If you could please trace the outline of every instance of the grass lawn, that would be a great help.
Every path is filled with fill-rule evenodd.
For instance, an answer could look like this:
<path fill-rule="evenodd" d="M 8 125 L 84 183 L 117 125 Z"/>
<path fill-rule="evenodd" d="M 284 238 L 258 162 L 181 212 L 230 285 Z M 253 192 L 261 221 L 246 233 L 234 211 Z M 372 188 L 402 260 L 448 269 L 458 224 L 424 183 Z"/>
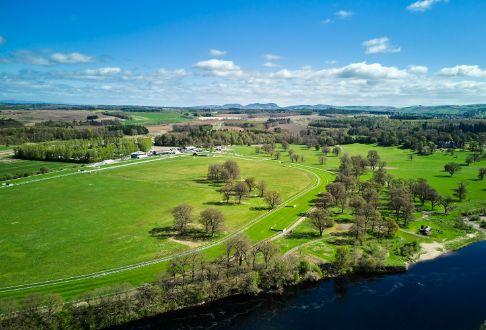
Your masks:
<path fill-rule="evenodd" d="M 32 161 L 28 160 L 21 160 L 10 158 L 0 158 L 0 177 L 7 175 L 12 175 L 28 173 L 40 171 L 38 170 L 43 167 L 47 168 L 51 171 L 57 171 L 63 169 L 78 167 L 79 165 L 74 164 L 70 163 L 56 162 Z"/>
<path fill-rule="evenodd" d="M 149 232 L 155 228 L 169 227 L 172 222 L 171 209 L 178 204 L 186 202 L 194 206 L 196 215 L 206 207 L 213 206 L 218 208 L 226 215 L 226 232 L 232 232 L 266 211 L 265 204 L 261 198 L 253 197 L 247 199 L 240 205 L 222 205 L 218 187 L 205 181 L 208 165 L 226 160 L 218 157 L 199 158 L 185 157 L 165 160 L 88 174 L 74 175 L 0 190 L 0 208 L 2 212 L 0 227 L 0 286 L 5 286 L 60 278 L 93 272 L 166 256 L 190 247 L 164 237 L 152 236 Z M 238 159 L 243 177 L 252 176 L 266 181 L 270 189 L 280 191 L 284 200 L 308 186 L 312 179 L 311 174 L 288 167 L 283 167 L 273 162 L 260 162 Z"/>
<path fill-rule="evenodd" d="M 149 236 L 150 229 L 168 226 L 171 222 L 170 209 L 182 201 L 189 201 L 198 211 L 211 204 L 223 210 L 227 217 L 227 233 L 242 229 L 253 243 L 277 234 L 269 228 L 286 228 L 306 212 L 317 195 L 333 177 L 332 172 L 337 170 L 339 158 L 329 153 L 326 164 L 320 166 L 317 159 L 323 153 L 294 144 L 292 148 L 306 159 L 303 163 L 291 164 L 285 151 L 279 161 L 268 160 L 268 155 L 255 153 L 254 147 L 235 146 L 232 152 L 253 160 L 238 159 L 244 176 L 253 176 L 267 181 L 270 187 L 283 193 L 285 199 L 300 191 L 305 191 L 266 216 L 260 198 L 248 198 L 243 205 L 217 205 L 221 198 L 215 187 L 204 181 L 207 165 L 224 159 L 212 158 L 190 158 L 174 159 L 85 175 L 78 175 L 15 188 L 5 195 L 0 190 L 0 205 L 16 205 L 9 212 L 10 220 L 2 220 L 1 227 L 7 229 L 6 238 L 0 237 L 0 247 L 4 253 L 1 260 L 8 260 L 10 272 L 1 271 L 0 283 L 30 283 L 33 277 L 43 279 L 58 278 L 68 274 L 84 274 L 88 272 L 151 259 L 189 249 L 185 244 Z M 450 240 L 465 233 L 453 227 L 454 221 L 461 211 L 484 204 L 484 183 L 476 180 L 477 168 L 486 166 L 486 161 L 466 166 L 451 178 L 442 171 L 443 165 L 451 161 L 462 163 L 468 152 L 456 152 L 457 158 L 440 153 L 429 156 L 416 156 L 412 161 L 408 160 L 409 150 L 354 144 L 342 146 L 346 153 L 366 155 L 368 150 L 375 149 L 387 163 L 388 171 L 397 177 L 408 178 L 424 177 L 442 194 L 452 194 L 451 190 L 461 181 L 466 182 L 469 192 L 467 200 L 457 204 L 457 208 L 447 216 L 443 216 L 441 207 L 427 217 L 422 217 L 422 211 L 429 211 L 430 205 L 426 204 L 423 209 L 418 204 L 417 219 L 404 230 L 414 233 L 421 224 L 428 224 L 442 232 L 427 239 L 400 230 L 395 238 L 386 242 L 391 252 L 387 260 L 387 264 L 402 264 L 405 259 L 392 253 L 395 248 L 409 241 L 425 242 Z M 76 297 L 86 291 L 125 282 L 136 285 L 153 280 L 167 265 L 167 261 L 122 272 L 30 289 L 0 293 L 4 297 L 15 297 L 34 292 L 57 292 L 68 298 Z M 275 240 L 282 253 L 304 244 L 301 251 L 330 262 L 337 246 L 332 242 L 341 238 L 327 232 L 322 240 L 316 236 L 309 222 L 305 221 L 293 230 L 293 235 Z M 206 248 L 203 253 L 209 260 L 223 253 L 224 243 Z M 348 223 L 352 217 L 348 208 L 344 213 L 335 215 L 336 223 Z M 15 233 L 13 222 L 18 213 L 26 223 Z M 263 217 L 257 222 L 248 224 L 259 215 Z M 23 236 L 21 245 L 13 237 Z M 371 177 L 370 170 L 362 179 Z M 35 269 L 38 274 L 32 275 L 31 269 Z"/>
<path fill-rule="evenodd" d="M 132 112 L 126 113 L 131 116 L 131 119 L 123 121 L 128 124 L 149 125 L 153 125 L 168 124 L 190 121 L 191 119 L 185 116 L 180 113 L 171 111 L 164 112 Z"/>

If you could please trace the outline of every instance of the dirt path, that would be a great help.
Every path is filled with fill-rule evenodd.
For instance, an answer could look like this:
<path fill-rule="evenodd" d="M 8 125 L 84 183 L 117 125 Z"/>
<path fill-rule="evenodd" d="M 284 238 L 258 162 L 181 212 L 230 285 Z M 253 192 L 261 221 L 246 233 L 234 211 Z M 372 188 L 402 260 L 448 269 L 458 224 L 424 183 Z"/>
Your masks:
<path fill-rule="evenodd" d="M 201 242 L 197 242 L 185 240 L 179 240 L 172 237 L 171 236 L 168 240 L 187 246 L 191 248 L 195 248 L 201 245 L 202 244 Z"/>

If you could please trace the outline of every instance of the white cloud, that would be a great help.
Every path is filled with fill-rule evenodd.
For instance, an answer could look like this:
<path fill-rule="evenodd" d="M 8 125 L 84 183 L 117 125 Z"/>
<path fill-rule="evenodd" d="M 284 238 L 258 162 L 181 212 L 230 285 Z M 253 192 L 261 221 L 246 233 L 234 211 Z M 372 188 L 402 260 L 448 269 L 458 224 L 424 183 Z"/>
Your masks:
<path fill-rule="evenodd" d="M 321 24 L 331 24 L 333 22 L 332 19 L 328 18 L 321 20 Z"/>
<path fill-rule="evenodd" d="M 197 62 L 194 66 L 199 69 L 206 71 L 212 75 L 220 77 L 235 76 L 241 76 L 244 72 L 232 61 L 221 60 L 215 59 L 209 59 L 211 60 L 201 61 Z"/>
<path fill-rule="evenodd" d="M 100 75 L 103 76 L 112 75 L 120 73 L 122 71 L 121 68 L 117 67 L 102 67 L 104 68 L 94 69 L 88 69 L 84 71 L 87 75 L 96 76 Z"/>
<path fill-rule="evenodd" d="M 265 67 L 272 68 L 276 67 L 279 67 L 279 65 L 275 63 L 268 61 L 269 62 L 266 62 L 262 65 Z"/>
<path fill-rule="evenodd" d="M 339 11 L 335 13 L 335 17 L 336 15 L 337 17 L 342 19 L 347 18 L 348 18 L 354 15 L 354 13 L 350 11 L 343 10 L 339 10 Z"/>
<path fill-rule="evenodd" d="M 25 64 L 37 65 L 46 66 L 51 64 L 50 60 L 47 58 L 39 54 L 29 51 L 19 50 L 21 51 L 17 51 L 10 56 L 9 57 L 9 61 L 14 62 L 27 63 Z"/>
<path fill-rule="evenodd" d="M 62 53 L 58 52 L 51 55 L 50 59 L 54 62 L 62 64 L 69 64 L 84 63 L 88 63 L 93 61 L 93 58 L 90 56 L 76 52 L 70 53 Z"/>
<path fill-rule="evenodd" d="M 76 71 L 68 70 L 66 66 L 45 68 L 37 71 L 26 69 L 15 72 L 0 72 L 0 99 L 36 99 L 50 101 L 60 101 L 121 104 L 180 105 L 267 102 L 275 102 L 279 104 L 315 104 L 320 103 L 342 105 L 358 104 L 377 105 L 447 104 L 481 103 L 486 99 L 486 71 L 475 65 L 460 65 L 443 69 L 441 74 L 427 74 L 424 66 L 412 65 L 403 68 L 376 63 L 359 62 L 345 65 L 316 68 L 306 66 L 295 69 L 290 68 L 264 69 L 252 71 L 244 71 L 233 62 L 214 59 L 199 62 L 189 69 L 171 69 L 167 68 L 138 72 L 112 66 Z"/>
<path fill-rule="evenodd" d="M 478 65 L 456 65 L 458 66 L 451 67 L 447 67 L 443 68 L 439 71 L 439 75 L 449 77 L 473 77 L 475 78 L 486 77 L 486 70 L 481 69 Z"/>
<path fill-rule="evenodd" d="M 388 37 L 380 37 L 382 38 L 377 38 L 369 40 L 368 40 L 362 43 L 365 48 L 365 52 L 366 54 L 389 53 L 396 53 L 401 51 L 401 48 L 397 46 L 391 45 Z"/>
<path fill-rule="evenodd" d="M 328 65 L 332 65 L 337 64 L 337 61 L 335 60 L 327 60 L 324 62 Z"/>
<path fill-rule="evenodd" d="M 264 58 L 269 61 L 273 61 L 280 60 L 282 57 L 278 55 L 268 53 L 263 55 Z"/>
<path fill-rule="evenodd" d="M 227 51 L 223 50 L 213 49 L 212 48 L 209 52 L 210 55 L 215 57 L 219 57 L 223 56 L 227 54 Z"/>
<path fill-rule="evenodd" d="M 414 12 L 423 12 L 428 10 L 431 9 L 434 4 L 442 2 L 447 2 L 447 0 L 419 0 L 417 1 L 412 3 L 408 6 L 407 7 L 408 10 Z"/>
<path fill-rule="evenodd" d="M 6 41 L 6 39 L 2 36 L 0 36 L 0 45 L 3 45 Z"/>
<path fill-rule="evenodd" d="M 410 73 L 423 75 L 428 73 L 428 69 L 426 66 L 414 65 L 409 65 L 407 69 Z"/>
<path fill-rule="evenodd" d="M 407 72 L 404 71 L 392 66 L 390 67 L 384 66 L 379 63 L 368 64 L 365 62 L 361 62 L 359 63 L 353 63 L 338 69 L 331 69 L 331 72 L 334 76 L 342 78 L 354 78 L 375 80 L 380 79 L 397 79 L 404 78 L 408 76 Z"/>

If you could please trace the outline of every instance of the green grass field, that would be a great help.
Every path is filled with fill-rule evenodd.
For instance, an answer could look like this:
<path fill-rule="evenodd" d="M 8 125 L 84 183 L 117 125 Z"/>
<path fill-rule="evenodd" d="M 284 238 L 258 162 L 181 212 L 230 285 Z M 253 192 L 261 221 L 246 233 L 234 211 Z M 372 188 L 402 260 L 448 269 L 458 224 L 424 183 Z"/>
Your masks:
<path fill-rule="evenodd" d="M 149 233 L 152 229 L 168 227 L 172 224 L 171 209 L 180 203 L 187 202 L 194 206 L 196 213 L 209 206 L 219 207 L 226 217 L 227 232 L 233 232 L 252 219 L 265 212 L 263 199 L 254 197 L 246 199 L 241 205 L 220 205 L 221 197 L 216 187 L 205 180 L 208 164 L 224 161 L 218 157 L 199 158 L 185 157 L 158 161 L 89 174 L 82 174 L 0 190 L 0 207 L 2 211 L 0 242 L 0 258 L 4 261 L 0 267 L 0 287 L 10 285 L 54 279 L 93 272 L 162 257 L 189 248 L 185 245 L 166 238 L 154 237 Z M 305 188 L 310 182 L 309 174 L 267 162 L 257 162 L 239 159 L 242 176 L 254 176 L 267 182 L 270 188 L 279 191 L 284 199 Z M 288 180 L 278 180 L 284 176 Z"/>
<path fill-rule="evenodd" d="M 0 177 L 7 175 L 12 175 L 28 173 L 40 171 L 38 170 L 43 167 L 47 168 L 51 171 L 58 171 L 62 169 L 66 169 L 75 167 L 79 167 L 79 165 L 69 163 L 55 162 L 32 161 L 28 160 L 21 160 L 9 158 L 0 158 Z"/>
<path fill-rule="evenodd" d="M 168 124 L 185 122 L 191 120 L 180 113 L 171 111 L 166 112 L 133 112 L 127 113 L 130 115 L 131 119 L 124 121 L 127 124 L 150 125 Z"/>
<path fill-rule="evenodd" d="M 247 199 L 243 205 L 219 205 L 221 198 L 215 187 L 204 180 L 208 164 L 223 160 L 223 158 L 176 158 L 88 174 L 81 174 L 12 188 L 0 192 L 0 208 L 8 211 L 1 221 L 0 243 L 2 263 L 0 286 L 24 284 L 99 271 L 161 257 L 188 250 L 188 245 L 165 238 L 151 237 L 150 229 L 167 227 L 171 224 L 170 208 L 185 201 L 195 206 L 197 212 L 210 205 L 220 208 L 227 217 L 227 234 L 242 230 L 254 243 L 277 234 L 269 228 L 287 228 L 309 209 L 311 202 L 332 178 L 339 162 L 338 157 L 329 154 L 325 165 L 318 165 L 318 158 L 322 152 L 293 144 L 292 149 L 306 158 L 303 163 L 291 164 L 286 153 L 277 161 L 268 159 L 268 155 L 256 154 L 253 147 L 235 146 L 232 151 L 241 167 L 243 176 L 253 176 L 267 181 L 271 189 L 281 191 L 285 200 L 293 195 L 292 200 L 271 212 L 262 209 L 263 201 L 256 197 Z M 463 162 L 468 152 L 456 152 L 457 158 L 439 152 L 429 156 L 416 156 L 412 161 L 408 160 L 409 150 L 355 144 L 342 146 L 345 152 L 365 155 L 369 149 L 377 150 L 387 165 L 388 171 L 397 177 L 410 178 L 424 177 L 442 194 L 452 194 L 452 190 L 461 180 L 467 184 L 469 195 L 450 215 L 444 217 L 441 206 L 424 218 L 421 211 L 429 211 L 429 204 L 417 209 L 417 220 L 398 233 L 397 237 L 384 243 L 392 251 L 405 242 L 450 241 L 466 233 L 453 227 L 454 220 L 461 211 L 484 205 L 485 182 L 476 181 L 477 169 L 486 165 L 485 161 L 467 166 L 451 178 L 442 171 L 443 164 L 450 161 Z M 87 291 L 123 283 L 138 285 L 153 279 L 168 266 L 166 261 L 149 265 L 38 286 L 0 292 L 0 297 L 19 297 L 32 292 L 55 292 L 70 300 Z M 323 239 L 318 238 L 309 222 L 305 220 L 293 230 L 294 234 L 276 239 L 281 252 L 285 253 L 292 249 L 325 261 L 331 261 L 336 246 L 331 242 L 336 239 L 333 232 L 326 232 Z M 213 259 L 223 252 L 225 235 L 221 235 L 210 242 L 197 242 L 204 248 L 202 252 L 206 258 Z M 417 237 L 414 233 L 422 223 L 443 231 L 432 238 Z M 386 261 L 390 264 L 402 264 L 406 259 L 391 253 Z M 348 223 L 352 217 L 347 209 L 344 214 L 335 216 L 337 223 Z M 371 177 L 369 171 L 362 178 Z"/>

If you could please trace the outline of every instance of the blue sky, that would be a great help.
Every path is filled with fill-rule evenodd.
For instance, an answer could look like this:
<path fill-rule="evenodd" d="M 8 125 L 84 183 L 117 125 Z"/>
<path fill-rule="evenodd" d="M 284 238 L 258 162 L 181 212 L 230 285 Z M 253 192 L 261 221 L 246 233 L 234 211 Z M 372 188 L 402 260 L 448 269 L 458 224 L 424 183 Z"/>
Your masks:
<path fill-rule="evenodd" d="M 486 103 L 486 1 L 462 0 L 263 1 L 142 1 L 0 1 L 0 99 L 29 100 L 74 103 L 169 105 L 189 105 L 260 102 L 275 102 L 283 105 L 298 104 L 349 104 L 388 105 Z"/>

